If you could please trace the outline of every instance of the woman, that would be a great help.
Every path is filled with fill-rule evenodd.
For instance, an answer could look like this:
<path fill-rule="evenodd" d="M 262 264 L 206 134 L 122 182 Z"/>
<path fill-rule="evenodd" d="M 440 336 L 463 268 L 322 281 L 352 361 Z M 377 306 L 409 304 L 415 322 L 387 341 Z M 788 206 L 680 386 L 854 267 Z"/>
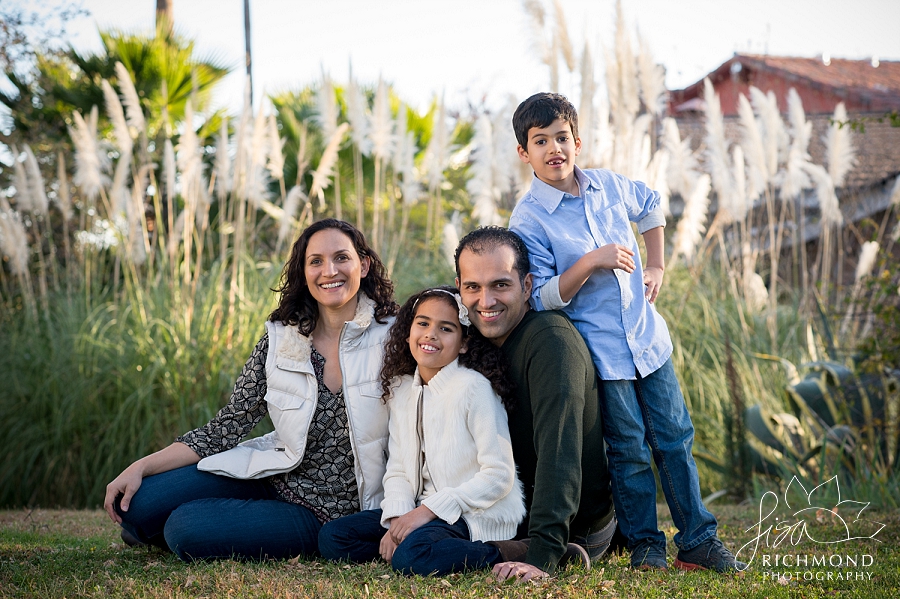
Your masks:
<path fill-rule="evenodd" d="M 178 437 L 173 444 L 130 465 L 108 485 L 104 506 L 110 517 L 139 541 L 171 549 L 183 560 L 214 558 L 282 558 L 315 553 L 320 525 L 341 516 L 378 507 L 383 496 L 382 479 L 386 468 L 387 408 L 382 402 L 379 381 L 383 342 L 397 308 L 383 264 L 359 231 L 346 222 L 328 218 L 310 225 L 295 243 L 281 278 L 279 307 L 269 316 L 265 332 L 236 382 L 230 401 L 208 424 Z M 240 442 L 268 412 L 276 431 L 259 438 Z"/>

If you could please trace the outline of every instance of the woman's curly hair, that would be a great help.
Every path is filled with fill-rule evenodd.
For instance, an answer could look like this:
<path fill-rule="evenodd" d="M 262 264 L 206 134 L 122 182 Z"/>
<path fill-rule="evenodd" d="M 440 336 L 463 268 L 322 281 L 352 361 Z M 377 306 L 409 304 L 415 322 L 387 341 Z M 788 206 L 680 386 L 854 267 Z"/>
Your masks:
<path fill-rule="evenodd" d="M 289 258 L 283 269 L 279 286 L 272 290 L 281 294 L 278 307 L 270 314 L 269 320 L 287 325 L 297 325 L 302 335 L 308 336 L 315 329 L 319 315 L 318 304 L 309 291 L 305 276 L 305 264 L 306 252 L 310 239 L 315 233 L 327 229 L 335 229 L 345 234 L 351 241 L 360 259 L 369 258 L 370 265 L 366 276 L 361 279 L 360 288 L 375 304 L 375 320 L 380 323 L 384 323 L 383 319 L 397 313 L 398 306 L 394 299 L 393 284 L 387 276 L 385 267 L 377 254 L 368 244 L 363 234 L 351 224 L 341 220 L 329 218 L 315 222 L 305 229 L 294 244 Z"/>
<path fill-rule="evenodd" d="M 451 294 L 459 294 L 458 288 L 450 286 L 440 286 L 424 290 L 410 297 L 400 309 L 385 341 L 383 363 L 380 375 L 383 401 L 387 402 L 397 381 L 397 377 L 404 375 L 411 375 L 416 371 L 417 364 L 410 350 L 408 340 L 418 304 L 425 299 L 438 298 L 457 310 L 458 306 Z M 467 345 L 467 351 L 459 356 L 459 364 L 478 372 L 487 378 L 494 390 L 500 398 L 507 412 L 511 412 L 515 404 L 514 385 L 508 377 L 505 359 L 500 349 L 486 338 L 473 326 L 462 326 L 463 338 Z"/>

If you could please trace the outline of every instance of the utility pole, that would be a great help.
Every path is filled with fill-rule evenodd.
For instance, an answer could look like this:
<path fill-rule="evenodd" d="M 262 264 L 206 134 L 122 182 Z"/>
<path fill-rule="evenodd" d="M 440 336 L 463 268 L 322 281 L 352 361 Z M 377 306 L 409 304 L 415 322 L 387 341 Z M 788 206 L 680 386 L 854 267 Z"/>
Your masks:
<path fill-rule="evenodd" d="M 252 108 L 253 96 L 252 71 L 251 43 L 250 12 L 249 0 L 244 0 L 244 17 L 245 39 L 246 72 L 249 83 L 250 97 L 251 106 Z"/>

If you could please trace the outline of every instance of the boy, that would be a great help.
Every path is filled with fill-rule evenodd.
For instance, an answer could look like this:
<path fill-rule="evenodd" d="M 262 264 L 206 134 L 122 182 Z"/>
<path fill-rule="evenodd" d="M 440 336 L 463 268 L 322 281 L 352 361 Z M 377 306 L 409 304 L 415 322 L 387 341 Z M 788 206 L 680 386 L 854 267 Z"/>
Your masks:
<path fill-rule="evenodd" d="M 663 282 L 664 218 L 659 207 L 659 195 L 642 184 L 603 169 L 583 171 L 574 165 L 581 148 L 575 108 L 562 94 L 538 93 L 521 103 L 512 118 L 521 160 L 531 165 L 535 174 L 530 191 L 515 205 L 509 228 L 521 236 L 529 251 L 534 282 L 531 302 L 537 310 L 562 309 L 586 340 L 601 380 L 600 401 L 616 514 L 631 551 L 632 568 L 666 570 L 666 539 L 656 523 L 656 485 L 650 459 L 655 459 L 666 499 L 678 532 L 673 539 L 679 549 L 674 566 L 684 570 L 709 569 L 724 573 L 745 569 L 716 536 L 717 520 L 702 504 L 696 465 L 691 454 L 693 427 L 670 360 L 672 345 L 665 322 L 652 305 Z M 647 247 L 647 264 L 643 266 L 629 221 L 636 223 Z"/>

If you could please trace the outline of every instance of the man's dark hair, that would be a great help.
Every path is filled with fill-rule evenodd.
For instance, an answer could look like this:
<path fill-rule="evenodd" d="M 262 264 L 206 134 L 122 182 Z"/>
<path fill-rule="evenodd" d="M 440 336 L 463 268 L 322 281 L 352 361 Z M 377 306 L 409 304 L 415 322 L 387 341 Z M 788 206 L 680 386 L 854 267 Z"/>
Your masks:
<path fill-rule="evenodd" d="M 467 248 L 478 256 L 499 246 L 506 246 L 513 250 L 515 257 L 515 267 L 518 272 L 520 282 L 524 287 L 524 280 L 529 271 L 529 255 L 527 247 L 521 237 L 507 228 L 492 225 L 477 228 L 466 235 L 460 240 L 455 253 L 455 261 L 456 273 L 461 282 L 459 263 L 460 254 Z"/>
<path fill-rule="evenodd" d="M 555 119 L 560 119 L 569 124 L 574 137 L 578 138 L 578 118 L 576 109 L 565 96 L 555 93 L 541 92 L 530 97 L 521 103 L 517 108 L 512 119 L 513 128 L 518 142 L 527 152 L 528 131 L 532 128 L 543 128 L 549 126 Z"/>

